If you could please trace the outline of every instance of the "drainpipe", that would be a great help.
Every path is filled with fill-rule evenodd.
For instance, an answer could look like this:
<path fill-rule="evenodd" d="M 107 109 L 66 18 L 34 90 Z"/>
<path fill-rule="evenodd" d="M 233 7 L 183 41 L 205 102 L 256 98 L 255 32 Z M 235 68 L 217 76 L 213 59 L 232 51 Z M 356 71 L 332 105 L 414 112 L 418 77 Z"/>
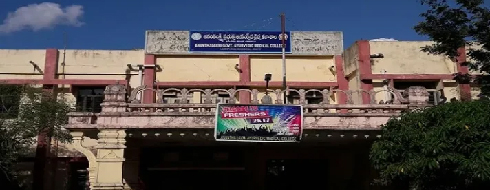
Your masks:
<path fill-rule="evenodd" d="M 144 81 L 143 76 L 143 72 L 144 68 L 143 65 L 140 64 L 136 66 L 138 66 L 138 75 L 140 86 L 144 85 L 143 84 L 143 79 Z"/>
<path fill-rule="evenodd" d="M 387 79 L 383 80 L 383 87 L 385 94 L 385 102 L 387 102 L 391 100 L 390 92 L 388 91 L 388 87 L 389 81 L 390 80 Z M 382 74 L 386 74 L 387 72 L 386 70 L 382 70 L 381 73 Z"/>
<path fill-rule="evenodd" d="M 152 67 L 154 68 L 159 66 L 155 65 L 150 65 L 136 64 L 138 65 L 127 64 L 128 69 L 131 71 L 138 71 L 138 75 L 139 81 L 140 86 L 143 86 L 144 84 L 143 71 L 148 67 Z M 137 98 L 141 101 L 143 96 L 143 92 L 144 93 L 142 90 Z M 135 69 L 135 67 L 138 67 L 138 69 Z"/>
<path fill-rule="evenodd" d="M 144 65 L 142 64 L 133 65 L 131 64 L 127 64 L 128 69 L 131 71 L 138 71 L 138 75 L 140 87 L 141 86 L 143 85 L 143 75 Z M 140 100 L 142 99 L 142 93 L 144 92 L 142 92 L 138 95 L 137 99 Z M 135 69 L 136 66 L 139 69 Z"/>
<path fill-rule="evenodd" d="M 143 70 L 147 68 L 158 68 L 156 69 L 160 68 L 155 64 L 151 65 L 146 65 L 146 64 L 144 65 L 138 65 L 139 67 L 140 83 L 141 86 L 144 85 L 144 80 L 142 76 L 143 74 Z M 151 84 L 148 84 L 151 85 L 149 88 L 153 89 L 155 84 L 155 80 L 153 79 L 151 80 L 153 80 Z M 143 97 L 142 95 L 144 94 L 146 90 L 140 93 L 140 101 L 142 101 L 142 97 Z M 153 93 L 151 90 L 149 93 Z M 147 89 L 148 87 L 147 85 Z"/>
<path fill-rule="evenodd" d="M 142 86 L 144 82 L 143 79 L 144 81 L 143 76 L 143 72 L 144 68 L 142 64 L 138 64 L 137 67 L 138 65 L 138 73 L 139 83 L 140 85 L 138 86 Z M 144 91 L 141 91 L 139 94 L 138 99 L 141 103 L 143 95 Z"/>

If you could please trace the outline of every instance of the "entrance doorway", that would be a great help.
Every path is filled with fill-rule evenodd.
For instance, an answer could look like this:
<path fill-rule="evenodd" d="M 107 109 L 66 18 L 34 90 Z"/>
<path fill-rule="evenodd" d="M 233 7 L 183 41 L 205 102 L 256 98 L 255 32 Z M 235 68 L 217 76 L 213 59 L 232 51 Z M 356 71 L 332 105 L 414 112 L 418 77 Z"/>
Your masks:
<path fill-rule="evenodd" d="M 233 189 L 240 190 L 244 190 L 246 185 L 244 182 L 245 177 L 243 171 L 216 170 L 210 169 L 204 169 L 200 170 L 194 169 L 190 169 L 188 170 L 180 170 L 172 171 L 168 170 L 152 171 L 148 172 L 148 176 L 146 179 L 146 189 L 151 190 L 167 189 L 176 190 L 200 190 L 204 189 L 225 190 Z"/>
<path fill-rule="evenodd" d="M 162 189 L 181 190 L 200 190 L 204 189 L 225 190 L 234 189 L 239 190 L 246 189 L 246 185 L 247 179 L 245 169 L 245 147 L 223 146 L 180 146 L 178 147 L 148 148 L 143 150 L 142 155 L 141 170 L 140 174 L 147 190 L 158 190 Z"/>
<path fill-rule="evenodd" d="M 88 162 L 74 162 L 70 163 L 70 179 L 69 188 L 71 190 L 87 190 L 88 188 L 88 173 L 87 169 L 89 166 L 88 167 Z"/>
<path fill-rule="evenodd" d="M 324 159 L 288 159 L 286 160 L 268 160 L 266 164 L 267 168 L 266 183 L 266 190 L 296 189 L 317 189 L 322 186 L 319 183 L 325 184 L 324 189 L 327 185 L 328 173 L 328 161 Z"/>

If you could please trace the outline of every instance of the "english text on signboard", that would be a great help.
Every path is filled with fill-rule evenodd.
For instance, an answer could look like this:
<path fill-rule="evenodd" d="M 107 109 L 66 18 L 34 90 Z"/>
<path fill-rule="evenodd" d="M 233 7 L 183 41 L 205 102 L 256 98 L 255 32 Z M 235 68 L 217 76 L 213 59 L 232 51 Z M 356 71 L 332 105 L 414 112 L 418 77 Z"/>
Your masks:
<path fill-rule="evenodd" d="M 190 34 L 190 46 L 189 50 L 192 52 L 205 52 L 228 53 L 282 53 L 282 32 L 270 32 L 258 31 L 254 32 L 232 31 L 190 31 L 189 36 Z M 291 53 L 290 32 L 285 32 L 285 49 L 286 53 Z"/>
<path fill-rule="evenodd" d="M 302 107 L 299 105 L 256 105 L 234 104 L 218 104 L 216 114 L 215 137 L 217 141 L 235 141 L 258 142 L 296 142 L 300 141 L 302 135 L 303 123 Z"/>

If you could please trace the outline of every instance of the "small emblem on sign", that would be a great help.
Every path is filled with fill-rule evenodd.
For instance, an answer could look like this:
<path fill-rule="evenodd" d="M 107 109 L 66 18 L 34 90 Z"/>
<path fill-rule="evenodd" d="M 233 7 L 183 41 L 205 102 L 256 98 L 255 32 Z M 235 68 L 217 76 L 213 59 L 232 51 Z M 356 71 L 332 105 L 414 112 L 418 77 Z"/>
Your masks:
<path fill-rule="evenodd" d="M 279 34 L 278 39 L 281 40 L 282 40 L 282 34 Z M 289 39 L 288 38 L 288 35 L 286 34 L 284 34 L 285 40 Z"/>
<path fill-rule="evenodd" d="M 193 33 L 191 36 L 192 39 L 195 40 L 200 40 L 202 37 L 203 36 L 199 33 Z"/>

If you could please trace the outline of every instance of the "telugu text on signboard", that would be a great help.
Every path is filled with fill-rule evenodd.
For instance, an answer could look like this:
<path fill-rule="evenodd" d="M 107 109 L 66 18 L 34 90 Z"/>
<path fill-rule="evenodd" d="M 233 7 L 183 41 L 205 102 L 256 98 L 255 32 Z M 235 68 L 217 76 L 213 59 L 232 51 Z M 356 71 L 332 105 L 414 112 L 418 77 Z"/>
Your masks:
<path fill-rule="evenodd" d="M 229 53 L 282 53 L 282 32 L 272 32 L 258 31 L 254 32 L 232 31 L 190 31 L 189 36 L 190 34 L 189 50 L 192 52 L 206 52 Z M 291 53 L 290 32 L 285 32 L 285 49 L 286 53 Z"/>
<path fill-rule="evenodd" d="M 218 104 L 216 115 L 215 137 L 217 141 L 236 141 L 259 142 L 295 142 L 300 141 L 303 127 L 302 125 L 303 121 L 302 108 L 300 105 L 259 105 L 225 104 Z"/>

